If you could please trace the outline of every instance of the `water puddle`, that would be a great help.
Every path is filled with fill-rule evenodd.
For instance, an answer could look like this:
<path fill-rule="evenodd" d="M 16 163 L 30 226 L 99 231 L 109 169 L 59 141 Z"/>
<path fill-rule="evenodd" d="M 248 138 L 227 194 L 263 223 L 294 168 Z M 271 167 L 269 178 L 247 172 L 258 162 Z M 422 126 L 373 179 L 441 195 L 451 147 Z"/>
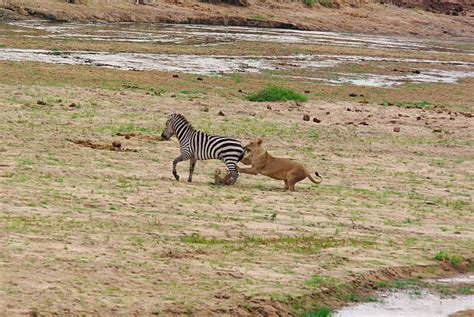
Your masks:
<path fill-rule="evenodd" d="M 474 310 L 474 295 L 461 295 L 449 296 L 441 295 L 424 290 L 398 290 L 379 294 L 377 302 L 363 303 L 346 307 L 333 314 L 338 317 L 377 317 L 381 316 L 388 317 L 405 317 L 409 316 L 424 317 L 445 317 L 460 311 Z M 467 284 L 474 287 L 474 275 L 466 275 L 455 277 L 430 281 L 434 283 L 449 284 Z"/>
<path fill-rule="evenodd" d="M 295 69 L 314 70 L 331 67 L 341 63 L 386 62 L 397 62 L 416 63 L 422 65 L 448 64 L 463 69 L 454 71 L 428 70 L 417 73 L 403 73 L 394 75 L 334 73 L 332 78 L 299 77 L 288 75 L 276 75 L 284 77 L 315 81 L 331 84 L 347 84 L 381 87 L 390 87 L 409 82 L 418 83 L 454 83 L 461 79 L 474 76 L 474 71 L 470 71 L 474 63 L 454 61 L 446 61 L 368 57 L 361 56 L 321 55 L 265 56 L 220 56 L 212 55 L 208 56 L 176 54 L 153 54 L 71 51 L 58 52 L 45 50 L 0 48 L 0 60 L 11 61 L 32 61 L 58 64 L 79 65 L 86 65 L 127 70 L 153 70 L 210 75 L 218 75 L 236 73 L 256 73 L 268 70 L 284 70 Z"/>
<path fill-rule="evenodd" d="M 111 41 L 188 44 L 192 43 L 201 45 L 231 42 L 240 42 L 245 41 L 262 42 L 306 44 L 333 45 L 351 47 L 360 47 L 409 50 L 460 51 L 456 49 L 434 45 L 415 38 L 378 36 L 374 35 L 315 31 L 308 31 L 266 28 L 222 26 L 167 24 L 125 23 L 102 24 L 98 23 L 61 23 L 42 20 L 31 20 L 29 21 L 20 21 L 9 23 L 15 26 L 40 30 L 48 32 L 42 37 L 57 38 L 75 38 L 83 40 Z"/>

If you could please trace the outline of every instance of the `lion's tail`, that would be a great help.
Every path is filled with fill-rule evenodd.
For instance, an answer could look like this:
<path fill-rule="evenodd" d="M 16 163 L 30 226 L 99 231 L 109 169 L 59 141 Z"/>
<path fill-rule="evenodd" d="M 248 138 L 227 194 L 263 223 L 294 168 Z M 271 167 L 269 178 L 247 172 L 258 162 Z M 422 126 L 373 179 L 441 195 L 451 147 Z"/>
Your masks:
<path fill-rule="evenodd" d="M 307 176 L 313 183 L 320 184 L 322 182 L 323 178 L 316 170 L 315 174 L 317 178 L 318 176 L 319 180 L 314 179 L 311 175 L 309 172 Z"/>

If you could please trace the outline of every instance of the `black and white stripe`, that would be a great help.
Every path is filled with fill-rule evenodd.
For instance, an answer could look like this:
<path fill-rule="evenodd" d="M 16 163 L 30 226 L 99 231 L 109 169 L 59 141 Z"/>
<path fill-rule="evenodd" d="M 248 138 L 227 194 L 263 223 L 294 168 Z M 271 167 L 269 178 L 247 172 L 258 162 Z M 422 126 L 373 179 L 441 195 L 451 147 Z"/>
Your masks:
<path fill-rule="evenodd" d="M 169 139 L 174 133 L 179 140 L 181 155 L 173 161 L 173 174 L 178 181 L 179 177 L 176 171 L 177 164 L 182 161 L 190 160 L 189 176 L 188 181 L 191 182 L 196 162 L 198 160 L 218 159 L 224 162 L 232 176 L 229 183 L 233 184 L 237 180 L 238 174 L 236 169 L 237 163 L 244 157 L 244 150 L 241 142 L 233 138 L 227 137 L 210 135 L 201 131 L 195 130 L 185 117 L 177 113 L 172 113 L 169 118 L 162 134 L 163 139 Z"/>

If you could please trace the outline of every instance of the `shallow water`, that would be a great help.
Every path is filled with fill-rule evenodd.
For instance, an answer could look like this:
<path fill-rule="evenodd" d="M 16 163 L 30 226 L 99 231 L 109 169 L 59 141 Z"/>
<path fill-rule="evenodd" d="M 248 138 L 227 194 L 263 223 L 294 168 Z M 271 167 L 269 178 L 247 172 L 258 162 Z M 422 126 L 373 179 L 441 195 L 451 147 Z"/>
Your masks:
<path fill-rule="evenodd" d="M 410 291 L 397 291 L 386 293 L 380 296 L 380 302 L 364 303 L 347 307 L 335 313 L 336 317 L 391 317 L 444 317 L 456 312 L 474 308 L 474 295 L 465 295 L 453 297 L 444 297 L 424 291 L 416 295 L 410 293 Z"/>
<path fill-rule="evenodd" d="M 363 303 L 345 307 L 334 314 L 337 317 L 377 317 L 381 316 L 386 317 L 445 317 L 457 312 L 467 310 L 474 309 L 474 295 L 443 296 L 438 294 L 432 293 L 427 290 L 416 291 L 412 290 L 398 290 L 379 294 L 377 302 Z M 431 280 L 428 282 L 439 284 L 458 284 L 474 286 L 474 274 L 468 274 L 453 277 Z"/>

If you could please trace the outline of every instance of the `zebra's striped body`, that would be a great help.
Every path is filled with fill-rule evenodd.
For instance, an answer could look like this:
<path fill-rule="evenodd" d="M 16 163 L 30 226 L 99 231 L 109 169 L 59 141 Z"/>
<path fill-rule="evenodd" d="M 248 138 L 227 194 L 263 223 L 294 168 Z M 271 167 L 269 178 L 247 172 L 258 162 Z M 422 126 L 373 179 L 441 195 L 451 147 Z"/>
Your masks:
<path fill-rule="evenodd" d="M 178 181 L 179 177 L 176 171 L 177 164 L 182 161 L 190 160 L 190 170 L 188 181 L 191 182 L 195 166 L 197 160 L 218 159 L 222 160 L 226 165 L 231 175 L 230 183 L 233 184 L 237 180 L 238 174 L 236 169 L 237 163 L 244 157 L 244 150 L 242 144 L 236 139 L 228 137 L 210 135 L 194 129 L 191 125 L 181 114 L 173 113 L 169 117 L 162 135 L 163 139 L 168 139 L 175 133 L 180 143 L 180 149 L 181 155 L 173 161 L 173 174 Z"/>

